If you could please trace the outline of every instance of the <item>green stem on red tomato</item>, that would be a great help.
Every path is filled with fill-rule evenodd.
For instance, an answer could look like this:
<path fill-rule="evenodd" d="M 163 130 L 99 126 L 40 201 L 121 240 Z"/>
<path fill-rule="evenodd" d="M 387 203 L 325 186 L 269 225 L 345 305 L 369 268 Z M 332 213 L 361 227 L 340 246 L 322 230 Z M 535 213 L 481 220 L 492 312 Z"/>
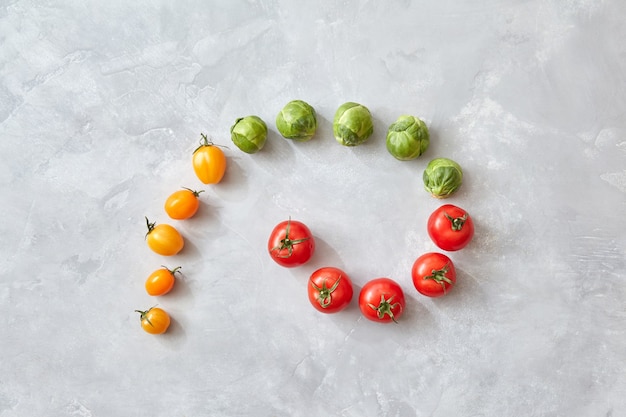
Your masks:
<path fill-rule="evenodd" d="M 329 289 L 326 284 L 327 280 L 324 280 L 322 287 L 318 287 L 315 283 L 311 281 L 311 284 L 316 291 L 318 291 L 318 295 L 317 300 L 322 308 L 327 308 L 331 304 L 332 300 L 332 294 L 336 289 L 338 287 L 341 276 L 335 282 Z"/>
<path fill-rule="evenodd" d="M 381 295 L 381 299 L 378 306 L 368 303 L 369 307 L 376 311 L 379 319 L 383 319 L 385 315 L 389 315 L 393 322 L 397 323 L 392 309 L 396 307 L 400 303 L 391 303 L 394 297 L 392 296 L 389 300 L 385 300 L 384 295 Z"/>
<path fill-rule="evenodd" d="M 441 285 L 445 294 L 446 288 L 445 284 L 453 285 L 453 282 L 445 275 L 449 270 L 449 266 L 447 263 L 443 268 L 438 270 L 434 269 L 431 271 L 431 275 L 425 276 L 422 278 L 425 280 L 429 279 L 433 280 Z"/>
<path fill-rule="evenodd" d="M 310 238 L 306 238 L 293 240 L 286 238 L 281 240 L 281 245 L 273 249 L 280 251 L 287 249 L 289 253 L 285 256 L 281 256 L 279 257 L 285 258 L 289 258 L 293 253 L 293 246 L 304 242 Z"/>
<path fill-rule="evenodd" d="M 279 252 L 286 249 L 288 250 L 288 255 L 284 256 L 277 255 L 277 257 L 284 258 L 289 258 L 293 253 L 293 246 L 304 242 L 310 239 L 309 237 L 304 238 L 300 239 L 292 240 L 289 237 L 290 228 L 291 222 L 290 217 L 285 230 L 285 237 L 280 241 L 280 245 L 272 248 L 272 252 L 277 251 Z"/>
<path fill-rule="evenodd" d="M 451 226 L 452 230 L 456 231 L 460 231 L 463 227 L 464 224 L 468 217 L 467 213 L 466 213 L 461 217 L 454 218 L 448 214 L 444 212 L 444 216 L 451 222 Z"/>

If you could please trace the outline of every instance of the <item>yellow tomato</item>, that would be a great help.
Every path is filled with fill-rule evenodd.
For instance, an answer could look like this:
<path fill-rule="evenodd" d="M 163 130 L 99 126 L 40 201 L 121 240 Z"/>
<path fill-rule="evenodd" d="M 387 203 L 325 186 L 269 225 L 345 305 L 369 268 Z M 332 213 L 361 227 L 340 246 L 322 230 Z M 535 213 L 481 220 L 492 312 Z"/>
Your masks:
<path fill-rule="evenodd" d="M 195 215 L 199 207 L 199 201 L 198 196 L 204 190 L 196 191 L 186 188 L 175 192 L 168 197 L 164 207 L 166 212 L 172 219 L 181 220 L 187 219 Z"/>
<path fill-rule="evenodd" d="M 205 134 L 201 134 L 200 146 L 194 151 L 192 159 L 193 168 L 197 177 L 205 184 L 214 184 L 219 183 L 222 179 L 226 169 L 226 158 L 222 150 L 217 146 L 210 142 Z"/>
<path fill-rule="evenodd" d="M 184 241 L 181 235 L 173 226 L 166 224 L 161 224 L 151 223 L 146 216 L 146 221 L 148 229 L 146 236 L 148 247 L 158 254 L 165 256 L 171 256 L 176 254 L 182 250 L 184 246 Z"/>
<path fill-rule="evenodd" d="M 163 267 L 153 272 L 146 281 L 145 286 L 146 290 L 149 295 L 156 296 L 167 294 L 173 287 L 175 283 L 175 273 L 179 271 L 182 268 L 180 266 L 171 270 L 165 267 Z"/>
<path fill-rule="evenodd" d="M 153 307 L 145 311 L 138 310 L 134 310 L 140 314 L 141 326 L 143 330 L 151 334 L 161 334 L 167 331 L 170 324 L 171 320 L 169 316 L 165 311 L 157 307 Z"/>

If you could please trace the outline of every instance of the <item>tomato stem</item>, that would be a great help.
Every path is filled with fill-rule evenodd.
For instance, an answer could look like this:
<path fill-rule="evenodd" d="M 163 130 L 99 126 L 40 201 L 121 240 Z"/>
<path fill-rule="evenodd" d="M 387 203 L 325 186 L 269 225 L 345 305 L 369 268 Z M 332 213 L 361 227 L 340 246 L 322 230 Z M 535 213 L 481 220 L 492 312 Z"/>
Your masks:
<path fill-rule="evenodd" d="M 146 215 L 145 219 L 146 221 L 146 223 L 148 230 L 145 236 L 146 238 L 150 232 L 151 233 L 154 228 L 155 228 L 156 224 L 156 222 L 150 222 Z"/>
<path fill-rule="evenodd" d="M 277 251 L 279 252 L 286 249 L 288 250 L 288 254 L 284 256 L 277 255 L 277 257 L 284 258 L 289 258 L 293 253 L 293 247 L 298 244 L 302 243 L 310 239 L 309 237 L 293 240 L 289 238 L 290 227 L 291 223 L 291 219 L 289 218 L 285 231 L 285 237 L 280 241 L 280 245 L 273 247 L 271 251 L 273 252 Z"/>
<path fill-rule="evenodd" d="M 322 308 L 326 308 L 331 305 L 332 299 L 332 294 L 337 288 L 342 277 L 340 275 L 334 284 L 329 289 L 327 286 L 327 280 L 324 280 L 321 288 L 319 287 L 312 281 L 311 282 L 312 287 L 317 291 L 318 291 L 318 295 L 317 300 Z"/>
<path fill-rule="evenodd" d="M 222 147 L 228 149 L 228 147 L 223 145 L 218 145 L 214 143 L 210 140 L 206 134 L 202 133 L 201 134 L 200 145 L 192 152 L 194 153 L 204 146 L 215 146 Z"/>
<path fill-rule="evenodd" d="M 154 327 L 154 326 L 151 322 L 147 316 L 150 311 L 150 310 L 155 307 L 152 307 L 145 311 L 137 310 L 135 310 L 135 312 L 140 313 L 140 321 L 142 321 L 145 319 L 148 324 L 150 324 L 150 326 Z"/>
<path fill-rule="evenodd" d="M 384 294 L 381 294 L 381 299 L 378 306 L 368 303 L 368 306 L 374 310 L 377 311 L 377 315 L 379 319 L 383 319 L 385 315 L 389 315 L 394 323 L 398 323 L 393 313 L 392 309 L 399 305 L 399 303 L 392 303 L 394 296 L 390 297 L 389 300 L 385 300 Z"/>
<path fill-rule="evenodd" d="M 197 191 L 189 188 L 187 187 L 181 187 L 184 189 L 189 191 L 193 193 L 193 194 L 196 198 L 200 196 L 198 195 L 206 190 L 201 190 Z"/>
<path fill-rule="evenodd" d="M 445 284 L 453 285 L 453 282 L 445 275 L 449 270 L 449 265 L 450 264 L 446 263 L 443 268 L 439 269 L 440 270 L 435 269 L 431 270 L 431 275 L 425 276 L 423 277 L 424 281 L 429 279 L 433 280 L 441 285 L 445 295 L 447 289 Z"/>
<path fill-rule="evenodd" d="M 167 270 L 173 275 L 177 272 L 183 267 L 180 266 L 173 268 L 175 269 L 170 269 L 164 265 L 160 265 Z"/>
<path fill-rule="evenodd" d="M 461 217 L 454 218 L 448 214 L 449 213 L 444 212 L 444 216 L 450 221 L 452 230 L 455 231 L 461 231 L 468 217 L 467 213 L 466 213 Z"/>

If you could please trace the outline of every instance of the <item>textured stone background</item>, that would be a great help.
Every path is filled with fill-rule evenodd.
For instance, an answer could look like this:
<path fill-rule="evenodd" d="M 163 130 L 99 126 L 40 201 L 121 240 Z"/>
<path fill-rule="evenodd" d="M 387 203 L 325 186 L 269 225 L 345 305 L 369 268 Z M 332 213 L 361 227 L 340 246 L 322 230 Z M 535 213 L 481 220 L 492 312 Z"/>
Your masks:
<path fill-rule="evenodd" d="M 348 1 L 57 1 L 0 0 L 0 237 L 0 416 L 10 416 L 582 416 L 626 416 L 626 42 L 626 4 L 622 0 Z M 457 288 L 443 299 L 428 300 L 413 289 L 409 270 L 416 256 L 435 249 L 425 230 L 427 216 L 440 204 L 422 189 L 421 174 L 429 159 L 441 155 L 457 160 L 466 172 L 465 184 L 449 201 L 471 212 L 478 230 L 470 247 L 451 255 L 459 271 Z M 364 320 L 355 304 L 334 317 L 317 313 L 306 300 L 307 278 L 312 271 L 328 264 L 348 271 L 357 289 L 373 277 L 388 276 L 401 283 L 407 295 L 407 312 L 398 325 L 382 325 Z M 144 215 L 160 223 L 168 220 L 162 208 L 166 196 L 181 186 L 205 189 L 201 211 L 193 220 L 175 223 L 188 241 L 184 252 L 170 260 L 151 253 L 144 243 Z M 310 264 L 294 270 L 281 269 L 265 254 L 266 239 L 274 225 L 290 216 L 310 225 L 319 247 Z M 401 114 L 413 114 L 427 121 L 433 138 L 428 152 L 413 162 L 398 162 L 384 148 L 385 129 Z M 368 144 L 347 149 L 333 141 L 331 124 L 335 109 L 345 101 L 360 101 L 374 113 L 375 132 Z M 287 101 L 305 99 L 317 109 L 320 127 L 315 140 L 297 145 L 279 137 L 274 117 Z M 192 172 L 190 158 L 203 131 L 228 148 L 229 169 L 222 184 L 203 187 Z M 262 117 L 271 129 L 266 148 L 252 156 L 231 145 L 228 130 L 236 118 L 252 113 Z M 183 275 L 170 295 L 154 300 L 142 288 L 147 275 L 162 264 L 182 267 Z M 170 312 L 174 321 L 168 334 L 156 338 L 141 331 L 136 312 L 156 304 Z"/>

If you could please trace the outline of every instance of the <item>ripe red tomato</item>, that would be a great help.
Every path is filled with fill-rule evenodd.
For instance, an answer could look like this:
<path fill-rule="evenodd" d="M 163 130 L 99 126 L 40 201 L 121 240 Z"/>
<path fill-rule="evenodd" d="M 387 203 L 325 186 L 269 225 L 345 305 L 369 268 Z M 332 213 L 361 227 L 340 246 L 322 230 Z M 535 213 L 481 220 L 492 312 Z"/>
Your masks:
<path fill-rule="evenodd" d="M 392 321 L 397 323 L 405 308 L 405 297 L 401 286 L 396 282 L 388 278 L 376 278 L 366 283 L 362 288 L 359 297 L 359 306 L 362 313 L 367 319 L 378 322 L 387 323 Z"/>
<path fill-rule="evenodd" d="M 471 240 L 474 234 L 474 227 L 472 219 L 466 211 L 461 208 L 450 204 L 446 204 L 441 206 L 432 213 L 428 220 L 427 227 L 428 233 L 435 244 L 440 248 L 447 251 L 454 251 L 459 250 L 466 246 Z"/>
<path fill-rule="evenodd" d="M 308 292 L 309 299 L 314 308 L 323 313 L 336 313 L 348 306 L 353 296 L 353 288 L 352 283 L 348 275 L 340 269 L 332 267 L 324 267 L 313 272 L 309 279 Z"/>
<path fill-rule="evenodd" d="M 432 252 L 423 255 L 417 258 L 412 268 L 412 280 L 417 291 L 426 296 L 431 297 L 439 297 L 448 293 L 452 288 L 456 282 L 456 274 L 454 265 L 450 258 L 443 254 Z"/>
<path fill-rule="evenodd" d="M 289 219 L 278 224 L 271 232 L 267 247 L 271 258 L 280 265 L 286 267 L 295 267 L 306 263 L 313 255 L 315 248 L 315 242 L 311 232 L 307 226 L 300 222 Z"/>
<path fill-rule="evenodd" d="M 200 203 L 198 198 L 200 193 L 205 190 L 196 191 L 188 188 L 184 188 L 171 194 L 167 199 L 165 203 L 164 208 L 169 217 L 173 219 L 180 220 L 188 219 L 195 215 L 199 207 Z"/>

